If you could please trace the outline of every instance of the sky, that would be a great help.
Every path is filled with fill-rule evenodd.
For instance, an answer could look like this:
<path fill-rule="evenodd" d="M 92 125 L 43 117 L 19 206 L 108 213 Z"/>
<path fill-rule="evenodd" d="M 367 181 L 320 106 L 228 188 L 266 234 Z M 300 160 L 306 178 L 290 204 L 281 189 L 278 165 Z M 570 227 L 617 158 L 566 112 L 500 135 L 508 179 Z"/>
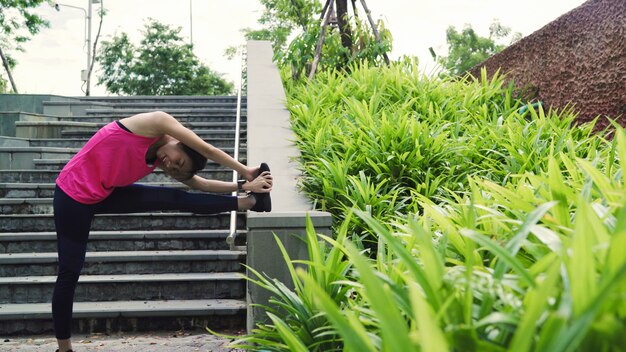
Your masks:
<path fill-rule="evenodd" d="M 460 30 L 465 25 L 470 25 L 482 36 L 488 36 L 490 23 L 495 19 L 526 37 L 565 13 L 581 5 L 585 0 L 371 0 L 365 3 L 371 11 L 374 20 L 382 19 L 393 36 L 393 48 L 389 57 L 393 59 L 404 55 L 417 56 L 424 72 L 431 72 L 435 64 L 427 48 L 432 47 L 438 55 L 446 55 L 445 31 L 450 25 Z M 132 42 L 138 44 L 142 36 L 141 31 L 149 17 L 175 27 L 181 27 L 181 35 L 190 42 L 193 37 L 194 51 L 199 59 L 213 70 L 222 74 L 225 79 L 238 83 L 241 64 L 240 59 L 228 60 L 224 55 L 224 50 L 231 46 L 237 46 L 245 43 L 240 30 L 247 27 L 260 28 L 257 21 L 263 11 L 259 0 L 101 0 L 101 4 L 92 4 L 92 42 L 96 36 L 99 20 L 97 12 L 102 4 L 107 12 L 103 22 L 100 40 L 106 40 L 123 32 L 128 34 Z M 85 14 L 90 0 L 64 0 L 58 2 L 60 11 L 45 3 L 35 11 L 50 22 L 50 27 L 44 29 L 23 46 L 26 51 L 14 55 L 18 62 L 12 73 L 19 92 L 33 94 L 52 94 L 70 96 L 84 96 L 81 72 L 87 65 Z M 92 74 L 91 96 L 110 95 L 104 88 L 95 84 L 99 69 L 96 65 Z M 83 10 L 62 5 L 78 7 Z"/>

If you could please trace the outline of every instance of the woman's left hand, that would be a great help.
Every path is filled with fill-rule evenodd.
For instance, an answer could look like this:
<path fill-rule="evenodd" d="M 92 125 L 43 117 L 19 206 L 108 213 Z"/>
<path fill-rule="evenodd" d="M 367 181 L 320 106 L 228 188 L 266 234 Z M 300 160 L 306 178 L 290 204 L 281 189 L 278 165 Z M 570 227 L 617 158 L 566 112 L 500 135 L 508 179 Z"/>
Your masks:
<path fill-rule="evenodd" d="M 244 190 L 249 191 L 256 193 L 268 193 L 272 190 L 273 182 L 273 178 L 270 172 L 266 171 L 253 180 L 248 182 L 244 186 Z M 258 166 L 256 169 L 258 170 Z"/>

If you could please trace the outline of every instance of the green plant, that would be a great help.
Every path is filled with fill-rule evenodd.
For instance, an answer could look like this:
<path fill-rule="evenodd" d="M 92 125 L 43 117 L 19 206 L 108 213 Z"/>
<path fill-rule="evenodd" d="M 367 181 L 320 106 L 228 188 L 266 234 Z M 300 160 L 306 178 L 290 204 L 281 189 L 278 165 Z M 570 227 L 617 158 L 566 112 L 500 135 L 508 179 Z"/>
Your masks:
<path fill-rule="evenodd" d="M 558 111 L 529 105 L 526 112 L 519 110 L 526 104 L 516 98 L 512 85 L 505 85 L 502 76 L 458 79 L 436 79 L 420 76 L 414 62 L 404 61 L 384 69 L 355 64 L 348 75 L 324 72 L 306 85 L 288 84 L 288 104 L 301 153 L 302 188 L 320 209 L 331 212 L 338 222 L 337 239 L 323 237 L 338 257 L 331 266 L 328 261 L 312 260 L 291 274 L 298 285 L 292 293 L 308 306 L 307 320 L 323 322 L 305 336 L 323 331 L 328 350 L 396 350 L 400 345 L 412 350 L 494 351 L 572 351 L 583 350 L 624 351 L 622 332 L 626 330 L 626 259 L 621 253 L 626 243 L 626 131 L 615 125 L 611 141 L 593 133 L 593 124 L 574 125 L 575 111 L 570 108 Z M 269 306 L 274 322 L 244 339 L 272 334 L 274 343 L 302 348 L 291 336 L 303 336 L 306 324 L 292 314 L 280 315 Z M 320 279 L 319 268 L 328 273 L 340 273 L 334 281 Z M 318 237 L 308 236 L 308 247 L 319 248 Z M 272 291 L 277 283 L 260 282 Z M 308 339 L 299 339 L 309 349 Z"/>
<path fill-rule="evenodd" d="M 344 260 L 344 253 L 337 247 L 329 247 L 324 242 L 319 240 L 311 221 L 307 217 L 306 241 L 308 248 L 309 261 L 292 261 L 279 239 L 275 238 L 284 258 L 286 264 L 291 274 L 293 289 L 288 288 L 284 283 L 268 278 L 247 266 L 253 277 L 246 278 L 251 282 L 271 292 L 270 306 L 261 306 L 267 311 L 272 323 L 258 324 L 252 334 L 239 339 L 233 342 L 232 347 L 251 349 L 256 349 L 261 345 L 265 350 L 276 351 L 291 351 L 295 350 L 326 351 L 338 350 L 342 343 L 340 338 L 330 329 L 330 323 L 313 299 L 317 293 L 310 289 L 312 283 L 301 280 L 298 276 L 295 264 L 304 265 L 308 268 L 308 279 L 313 281 L 317 287 L 334 302 L 338 304 L 347 300 L 349 287 L 339 284 L 346 279 L 346 274 L 352 265 Z M 346 241 L 347 231 L 347 225 L 338 229 L 337 244 Z"/>

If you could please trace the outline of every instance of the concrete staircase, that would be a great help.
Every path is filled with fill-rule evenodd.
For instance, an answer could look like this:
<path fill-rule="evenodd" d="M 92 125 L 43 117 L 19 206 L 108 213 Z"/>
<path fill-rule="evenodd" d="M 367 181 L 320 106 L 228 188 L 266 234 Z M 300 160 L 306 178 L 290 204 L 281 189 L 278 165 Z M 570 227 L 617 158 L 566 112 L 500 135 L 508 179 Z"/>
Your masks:
<path fill-rule="evenodd" d="M 73 332 L 80 333 L 203 328 L 207 326 L 216 329 L 244 329 L 246 316 L 245 281 L 241 278 L 246 252 L 231 251 L 225 242 L 230 220 L 229 214 L 201 215 L 173 212 L 99 215 L 94 219 L 85 263 L 75 296 Z M 74 99 L 61 97 L 43 103 L 43 114 L 32 120 L 15 121 L 15 137 L 0 137 L 0 310 L 0 336 L 52 332 L 50 305 L 57 267 L 56 240 L 52 210 L 55 177 L 63 166 L 98 128 L 115 119 L 150 110 L 163 110 L 173 115 L 207 141 L 232 154 L 234 143 L 236 97 L 111 97 Z M 231 180 L 232 172 L 210 162 L 200 175 L 211 179 Z M 140 181 L 144 184 L 185 187 L 157 170 Z M 240 160 L 245 164 L 246 117 L 244 101 L 242 115 Z M 237 219 L 239 229 L 245 229 L 245 214 L 240 213 Z M 239 230 L 238 242 L 245 241 L 245 230 Z"/>

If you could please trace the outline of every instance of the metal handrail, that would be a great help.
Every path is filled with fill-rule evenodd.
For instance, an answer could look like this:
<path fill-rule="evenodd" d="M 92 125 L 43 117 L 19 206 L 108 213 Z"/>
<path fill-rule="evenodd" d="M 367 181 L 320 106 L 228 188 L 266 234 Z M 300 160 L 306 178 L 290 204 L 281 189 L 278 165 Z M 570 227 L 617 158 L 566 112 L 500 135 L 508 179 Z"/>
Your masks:
<path fill-rule="evenodd" d="M 240 125 L 241 119 L 241 103 L 243 83 L 244 67 L 245 53 L 242 47 L 241 58 L 241 71 L 239 83 L 237 91 L 237 106 L 236 111 L 235 134 L 234 154 L 233 157 L 235 160 L 239 160 Z M 230 250 L 236 250 L 235 239 L 237 235 L 237 210 L 233 210 L 230 215 L 230 225 L 229 234 L 226 241 L 230 248 Z M 238 180 L 238 175 L 234 169 L 232 181 L 236 184 Z M 232 194 L 234 197 L 238 196 L 238 191 L 236 189 Z"/>

